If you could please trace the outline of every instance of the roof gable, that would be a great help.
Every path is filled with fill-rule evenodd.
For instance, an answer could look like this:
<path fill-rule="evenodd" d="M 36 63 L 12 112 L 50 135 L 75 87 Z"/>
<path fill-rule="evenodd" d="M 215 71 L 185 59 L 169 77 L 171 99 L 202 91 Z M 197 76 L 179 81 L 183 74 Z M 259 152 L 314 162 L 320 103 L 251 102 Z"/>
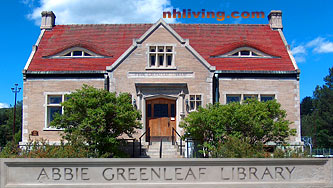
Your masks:
<path fill-rule="evenodd" d="M 173 29 L 162 19 L 161 19 L 153 25 L 138 39 L 134 39 L 132 44 L 114 63 L 106 68 L 109 71 L 111 71 L 118 67 L 120 63 L 122 63 L 126 57 L 136 49 L 137 45 L 141 44 L 145 40 L 155 31 L 160 27 L 163 27 L 171 34 L 192 53 L 208 70 L 213 71 L 216 69 L 212 66 L 198 53 L 189 45 L 189 41 L 184 39 Z"/>

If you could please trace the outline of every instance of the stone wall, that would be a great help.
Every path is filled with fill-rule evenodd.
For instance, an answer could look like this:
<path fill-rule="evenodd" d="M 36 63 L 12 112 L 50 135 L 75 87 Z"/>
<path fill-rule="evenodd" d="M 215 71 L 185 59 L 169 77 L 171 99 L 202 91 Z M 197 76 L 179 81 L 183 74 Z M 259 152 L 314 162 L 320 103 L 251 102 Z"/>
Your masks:
<path fill-rule="evenodd" d="M 299 87 L 299 81 L 295 79 L 268 78 L 241 79 L 240 78 L 219 78 L 219 94 L 220 96 L 219 101 L 222 105 L 226 103 L 226 94 L 233 94 L 264 95 L 275 95 L 275 99 L 281 104 L 282 109 L 285 109 L 287 113 L 287 119 L 292 122 L 290 128 L 296 129 L 297 133 L 295 137 L 291 137 L 290 140 L 291 143 L 297 144 L 301 142 L 300 117 L 300 110 Z"/>
<path fill-rule="evenodd" d="M 182 106 L 188 98 L 190 94 L 199 94 L 203 96 L 202 105 L 204 106 L 209 103 L 213 103 L 212 88 L 213 73 L 204 66 L 185 46 L 185 44 L 181 44 L 168 30 L 161 26 L 145 39 L 143 43 L 139 44 L 135 50 L 127 56 L 125 60 L 109 74 L 110 78 L 110 91 L 125 92 L 131 93 L 133 97 L 137 102 L 138 109 L 142 111 L 142 117 L 143 129 L 138 131 L 137 137 L 142 134 L 145 129 L 145 100 L 150 97 L 172 97 L 177 101 L 176 105 L 177 107 L 176 111 L 177 115 L 176 120 L 178 125 L 180 121 L 181 117 Z M 149 46 L 174 46 L 174 68 L 167 68 L 153 69 L 148 67 Z M 168 86 L 156 85 L 157 84 L 171 84 L 185 84 L 185 88 L 176 88 L 172 85 Z M 141 88 L 135 85 L 138 83 L 143 84 L 148 84 L 149 89 Z M 179 95 L 183 89 L 185 96 L 184 101 Z M 140 90 L 141 98 L 138 95 Z M 181 132 L 178 127 L 177 130 Z"/>
<path fill-rule="evenodd" d="M 25 144 L 29 139 L 34 140 L 39 140 L 42 138 L 48 140 L 50 143 L 59 142 L 60 138 L 59 133 L 61 132 L 54 129 L 46 129 L 46 102 L 48 94 L 62 94 L 69 93 L 81 88 L 85 84 L 93 86 L 97 88 L 104 88 L 104 79 L 27 79 L 23 85 L 23 117 L 22 140 L 21 144 Z M 38 136 L 31 135 L 31 131 L 38 131 Z"/>
<path fill-rule="evenodd" d="M 130 188 L 140 187 L 144 188 L 151 187 L 189 187 L 193 188 L 200 187 L 218 188 L 222 187 L 229 188 L 324 188 L 333 188 L 333 159 L 168 159 L 91 159 L 0 159 L 0 188 L 11 187 L 11 188 L 62 187 L 98 187 L 113 187 L 117 188 L 132 187 Z"/>

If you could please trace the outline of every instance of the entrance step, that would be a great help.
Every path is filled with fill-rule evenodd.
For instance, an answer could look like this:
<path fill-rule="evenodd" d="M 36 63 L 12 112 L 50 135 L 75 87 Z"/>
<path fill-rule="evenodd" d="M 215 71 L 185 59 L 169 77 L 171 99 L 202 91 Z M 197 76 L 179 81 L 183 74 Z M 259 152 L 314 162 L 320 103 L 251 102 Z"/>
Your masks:
<path fill-rule="evenodd" d="M 166 142 L 162 142 L 162 158 L 181 158 L 184 156 L 180 155 L 180 154 L 178 150 L 177 145 L 172 145 L 172 142 L 164 141 Z M 143 150 L 144 148 L 146 152 L 146 157 L 153 158 L 160 158 L 160 142 L 152 142 L 152 144 L 147 146 L 143 146 Z"/>

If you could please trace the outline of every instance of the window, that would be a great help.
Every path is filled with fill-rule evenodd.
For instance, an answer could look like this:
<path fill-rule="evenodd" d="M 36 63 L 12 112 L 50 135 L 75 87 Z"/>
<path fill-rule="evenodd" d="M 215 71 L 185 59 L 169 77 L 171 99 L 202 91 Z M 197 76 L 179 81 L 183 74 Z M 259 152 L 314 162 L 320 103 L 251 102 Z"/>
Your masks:
<path fill-rule="evenodd" d="M 100 58 L 109 57 L 107 56 L 103 56 L 95 53 L 87 49 L 80 47 L 72 47 L 70 48 L 58 53 L 58 54 L 46 57 L 43 58 Z M 111 55 L 110 57 L 112 57 Z"/>
<path fill-rule="evenodd" d="M 200 95 L 190 95 L 190 101 L 189 99 L 190 105 L 189 103 L 190 107 L 190 111 L 193 111 L 198 109 L 198 107 L 202 105 L 202 96 Z"/>
<path fill-rule="evenodd" d="M 64 55 L 66 57 L 88 57 L 92 56 L 92 55 L 88 53 L 89 52 L 74 50 L 76 51 L 73 51 L 69 52 Z"/>
<path fill-rule="evenodd" d="M 243 51 L 239 51 L 231 55 L 231 56 L 238 57 L 255 57 L 259 56 L 259 55 L 252 51 L 248 50 L 241 50 Z"/>
<path fill-rule="evenodd" d="M 272 56 L 256 49 L 251 47 L 240 47 L 224 54 L 219 55 L 215 56 L 211 56 L 213 57 L 222 58 L 231 58 L 229 57 L 235 58 L 233 57 L 238 58 L 242 57 L 249 58 L 277 58 L 279 57 Z"/>
<path fill-rule="evenodd" d="M 154 104 L 154 115 L 155 119 L 157 117 L 168 117 L 168 104 Z"/>
<path fill-rule="evenodd" d="M 149 67 L 152 68 L 167 68 L 174 67 L 173 59 L 174 53 L 174 47 L 172 46 L 150 46 L 149 49 Z"/>
<path fill-rule="evenodd" d="M 226 95 L 227 104 L 233 102 L 240 102 L 241 96 L 242 95 L 228 95 L 230 94 Z"/>
<path fill-rule="evenodd" d="M 257 94 L 244 94 L 243 100 L 251 99 L 256 98 L 257 100 L 258 96 Z"/>
<path fill-rule="evenodd" d="M 259 100 L 259 96 L 261 102 L 265 102 L 270 100 L 274 100 L 275 99 L 275 95 L 273 94 L 226 94 L 226 104 L 228 104 L 232 102 L 244 102 L 245 100 L 255 98 L 253 99 Z"/>
<path fill-rule="evenodd" d="M 275 99 L 275 95 L 261 95 L 260 98 L 262 102 L 265 102 L 270 100 L 274 100 Z"/>
<path fill-rule="evenodd" d="M 65 99 L 65 98 L 64 94 L 49 94 L 51 95 L 47 95 L 47 99 L 46 116 L 46 128 L 52 128 L 54 127 L 50 127 L 50 122 L 53 121 L 56 114 L 63 114 L 63 108 L 61 105 L 61 104 Z"/>

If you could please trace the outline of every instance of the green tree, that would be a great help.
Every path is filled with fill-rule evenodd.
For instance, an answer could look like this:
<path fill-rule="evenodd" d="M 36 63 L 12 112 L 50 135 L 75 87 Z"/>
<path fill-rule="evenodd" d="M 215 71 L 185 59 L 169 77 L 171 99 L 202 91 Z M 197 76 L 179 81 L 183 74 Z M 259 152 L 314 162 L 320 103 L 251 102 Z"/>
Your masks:
<path fill-rule="evenodd" d="M 222 156 L 225 152 L 221 153 L 221 149 L 226 149 L 230 148 L 237 149 L 234 145 L 230 144 L 235 140 L 245 147 L 252 146 L 255 151 L 258 147 L 262 148 L 263 145 L 269 142 L 275 142 L 284 143 L 288 137 L 295 134 L 295 130 L 289 128 L 290 122 L 284 118 L 286 118 L 286 114 L 285 110 L 280 109 L 280 104 L 275 100 L 263 102 L 254 99 L 252 100 L 248 100 L 240 104 L 235 102 L 225 105 L 216 104 L 207 106 L 207 108 L 199 108 L 198 111 L 190 113 L 184 120 L 181 125 L 185 131 L 185 137 L 190 137 L 199 140 L 211 155 Z M 240 151 L 233 151 L 239 155 L 232 154 L 233 157 L 243 157 L 244 152 Z M 252 157 L 258 157 L 257 154 L 252 153 Z M 243 150 L 239 146 L 237 150 Z"/>
<path fill-rule="evenodd" d="M 307 115 L 312 113 L 314 109 L 313 103 L 313 99 L 310 97 L 308 96 L 304 98 L 303 99 L 300 105 L 300 114 L 303 115 Z"/>
<path fill-rule="evenodd" d="M 9 141 L 13 140 L 12 132 L 13 128 L 13 107 L 5 109 L 0 109 L 0 147 L 4 147 Z M 16 118 L 15 133 L 16 141 L 20 141 L 21 139 L 22 116 L 22 101 L 18 101 L 16 107 Z"/>
<path fill-rule="evenodd" d="M 313 98 L 308 96 L 304 98 L 303 99 L 300 105 L 301 123 L 301 135 L 304 136 L 309 136 L 313 137 L 314 133 L 313 126 L 313 119 L 312 112 L 314 111 Z"/>
<path fill-rule="evenodd" d="M 62 103 L 64 110 L 64 114 L 59 116 L 59 113 L 51 123 L 51 126 L 64 129 L 63 138 L 73 145 L 85 143 L 90 152 L 90 157 L 118 157 L 123 155 L 119 147 L 120 143 L 118 137 L 122 135 L 128 135 L 130 138 L 136 129 L 140 127 L 140 122 L 137 120 L 141 117 L 139 112 L 132 106 L 130 94 L 122 93 L 117 96 L 116 93 L 111 93 L 102 89 L 98 89 L 85 85 L 81 89 L 66 96 L 67 100 Z"/>
<path fill-rule="evenodd" d="M 316 147 L 322 147 L 333 148 L 333 67 L 329 69 L 329 73 L 324 79 L 325 84 L 322 86 L 317 86 L 314 92 L 313 105 L 314 103 L 314 109 L 312 113 L 313 124 L 313 128 L 315 132 L 314 141 Z"/>

